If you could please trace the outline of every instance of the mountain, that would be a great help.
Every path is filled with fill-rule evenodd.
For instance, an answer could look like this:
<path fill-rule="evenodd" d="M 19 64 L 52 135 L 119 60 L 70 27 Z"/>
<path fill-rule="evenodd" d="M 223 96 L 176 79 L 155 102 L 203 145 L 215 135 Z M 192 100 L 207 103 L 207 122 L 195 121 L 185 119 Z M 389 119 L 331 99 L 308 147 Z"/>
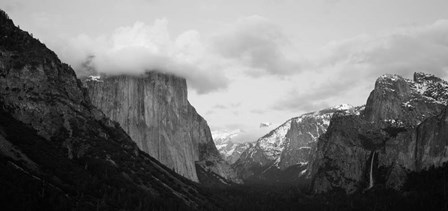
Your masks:
<path fill-rule="evenodd" d="M 85 82 L 88 88 L 88 92 L 93 104 L 104 112 L 106 116 L 119 123 L 130 136 L 140 149 L 144 151 L 178 173 L 194 181 L 199 181 L 196 167 L 202 168 L 207 172 L 211 172 L 233 182 L 239 182 L 234 172 L 230 167 L 220 156 L 213 141 L 209 127 L 204 119 L 198 114 L 193 106 L 188 101 L 186 80 L 177 76 L 150 71 L 140 75 L 105 75 L 87 78 Z"/>
<path fill-rule="evenodd" d="M 447 109 L 448 89 L 448 82 L 429 74 L 415 72 L 413 81 L 397 75 L 383 75 L 376 81 L 375 86 L 368 99 L 364 112 L 357 115 L 334 115 L 327 131 L 318 142 L 316 155 L 309 170 L 313 179 L 312 187 L 313 191 L 319 193 L 342 189 L 347 193 L 370 189 L 376 186 L 382 186 L 395 189 L 401 189 L 406 180 L 408 173 L 443 165 L 448 159 Z"/>
<path fill-rule="evenodd" d="M 234 143 L 232 139 L 234 137 L 238 135 L 242 131 L 238 130 L 234 130 L 236 131 L 212 131 L 212 133 L 213 139 L 217 148 L 224 160 L 231 164 L 235 163 L 239 158 L 241 155 L 250 145 L 249 143 Z"/>
<path fill-rule="evenodd" d="M 374 89 L 367 100 L 364 118 L 368 121 L 372 121 L 378 124 L 383 124 L 395 120 L 400 120 L 406 126 L 412 127 L 422 122 L 425 118 L 439 114 L 444 104 L 445 106 L 448 98 L 448 83 L 445 81 L 432 75 L 423 73 L 414 73 L 414 80 L 406 79 L 398 75 L 383 75 L 376 81 Z"/>
<path fill-rule="evenodd" d="M 283 176 L 279 176 L 284 172 L 288 172 L 293 175 L 287 176 L 297 178 L 300 176 L 305 176 L 307 164 L 315 150 L 316 143 L 319 136 L 325 132 L 330 122 L 331 117 L 336 113 L 358 113 L 364 107 L 353 107 L 349 105 L 338 106 L 318 111 L 304 114 L 298 117 L 293 118 L 289 120 L 259 139 L 249 147 L 233 165 L 240 177 L 245 180 L 249 180 L 263 182 L 281 181 Z M 285 171 L 289 168 L 297 169 L 295 171 Z"/>
<path fill-rule="evenodd" d="M 62 63 L 54 53 L 28 33 L 17 28 L 5 12 L 0 10 L 0 168 L 0 195 L 1 199 L 0 206 L 5 210 L 121 210 L 216 209 L 216 205 L 208 197 L 195 183 L 179 175 L 139 149 L 118 123 L 112 121 L 92 104 L 86 90 L 69 65 Z"/>

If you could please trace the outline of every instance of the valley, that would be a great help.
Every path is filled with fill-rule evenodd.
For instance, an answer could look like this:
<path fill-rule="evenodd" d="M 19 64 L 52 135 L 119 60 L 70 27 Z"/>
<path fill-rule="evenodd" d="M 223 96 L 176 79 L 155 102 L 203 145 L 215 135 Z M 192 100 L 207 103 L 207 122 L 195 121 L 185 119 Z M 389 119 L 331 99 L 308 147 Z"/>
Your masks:
<path fill-rule="evenodd" d="M 340 104 L 291 117 L 258 139 L 244 142 L 233 142 L 243 130 L 228 130 L 212 133 L 209 124 L 189 101 L 187 79 L 180 76 L 150 69 L 138 74 L 110 74 L 94 72 L 82 77 L 43 43 L 15 25 L 6 12 L 0 10 L 0 168 L 0 193 L 2 210 L 405 210 L 448 210 L 448 82 L 430 73 L 414 72 L 412 80 L 396 74 L 383 74 L 374 81 L 374 88 L 366 98 L 365 105 Z"/>

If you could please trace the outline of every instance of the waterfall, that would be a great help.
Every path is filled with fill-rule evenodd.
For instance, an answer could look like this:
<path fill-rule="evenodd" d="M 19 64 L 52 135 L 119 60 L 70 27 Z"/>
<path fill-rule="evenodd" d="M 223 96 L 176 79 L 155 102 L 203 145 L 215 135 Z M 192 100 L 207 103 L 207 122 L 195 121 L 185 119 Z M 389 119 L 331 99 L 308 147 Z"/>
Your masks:
<path fill-rule="evenodd" d="M 369 178 L 370 182 L 369 180 L 369 185 L 368 189 L 372 188 L 374 184 L 373 172 L 373 168 L 374 160 L 376 152 L 373 152 L 371 159 L 370 166 L 370 171 Z"/>

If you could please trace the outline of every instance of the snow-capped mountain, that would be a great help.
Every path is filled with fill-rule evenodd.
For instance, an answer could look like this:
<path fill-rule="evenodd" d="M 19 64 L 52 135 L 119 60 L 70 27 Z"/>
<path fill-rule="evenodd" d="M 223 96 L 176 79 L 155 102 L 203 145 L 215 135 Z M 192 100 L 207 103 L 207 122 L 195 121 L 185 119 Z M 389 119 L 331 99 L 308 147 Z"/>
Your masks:
<path fill-rule="evenodd" d="M 445 81 L 433 75 L 424 73 L 415 73 L 413 80 L 407 79 L 397 75 L 387 74 L 379 77 L 375 84 L 375 89 L 370 96 L 367 102 L 366 111 L 366 117 L 368 121 L 372 121 L 378 123 L 382 122 L 389 123 L 393 122 L 409 127 L 414 126 L 420 123 L 425 119 L 430 116 L 438 114 L 441 109 L 434 109 L 442 105 L 446 105 L 448 98 L 448 83 Z"/>
<path fill-rule="evenodd" d="M 241 133 L 241 130 L 237 129 L 239 130 L 227 131 L 212 131 L 212 136 L 215 143 L 216 147 L 220 153 L 224 160 L 226 160 L 229 164 L 233 164 L 234 163 L 238 160 L 240 156 L 250 145 L 249 143 L 234 143 L 232 139 L 233 138 L 237 136 Z"/>
<path fill-rule="evenodd" d="M 289 120 L 259 139 L 254 143 L 243 153 L 238 161 L 233 165 L 241 178 L 246 179 L 253 177 L 262 177 L 266 173 L 279 170 L 283 171 L 292 166 L 306 166 L 310 159 L 310 156 L 315 148 L 316 142 L 320 135 L 324 133 L 329 125 L 332 115 L 337 112 L 344 113 L 358 113 L 365 107 L 355 107 L 345 104 L 314 112 L 304 114 Z M 302 174 L 304 174 L 303 168 L 299 168 Z"/>

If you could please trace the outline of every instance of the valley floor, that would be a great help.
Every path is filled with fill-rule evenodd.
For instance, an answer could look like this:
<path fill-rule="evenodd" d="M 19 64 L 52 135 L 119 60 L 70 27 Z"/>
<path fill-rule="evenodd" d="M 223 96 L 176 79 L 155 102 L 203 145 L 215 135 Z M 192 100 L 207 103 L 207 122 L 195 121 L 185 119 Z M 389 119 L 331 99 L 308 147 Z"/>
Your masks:
<path fill-rule="evenodd" d="M 220 206 L 224 210 L 448 210 L 448 164 L 440 168 L 432 168 L 428 170 L 417 173 L 411 173 L 406 183 L 401 191 L 386 189 L 380 184 L 367 191 L 355 193 L 351 195 L 347 195 L 342 191 L 325 194 L 310 194 L 306 187 L 282 185 L 278 186 L 274 185 L 240 185 L 224 188 L 206 188 L 212 197 Z"/>

